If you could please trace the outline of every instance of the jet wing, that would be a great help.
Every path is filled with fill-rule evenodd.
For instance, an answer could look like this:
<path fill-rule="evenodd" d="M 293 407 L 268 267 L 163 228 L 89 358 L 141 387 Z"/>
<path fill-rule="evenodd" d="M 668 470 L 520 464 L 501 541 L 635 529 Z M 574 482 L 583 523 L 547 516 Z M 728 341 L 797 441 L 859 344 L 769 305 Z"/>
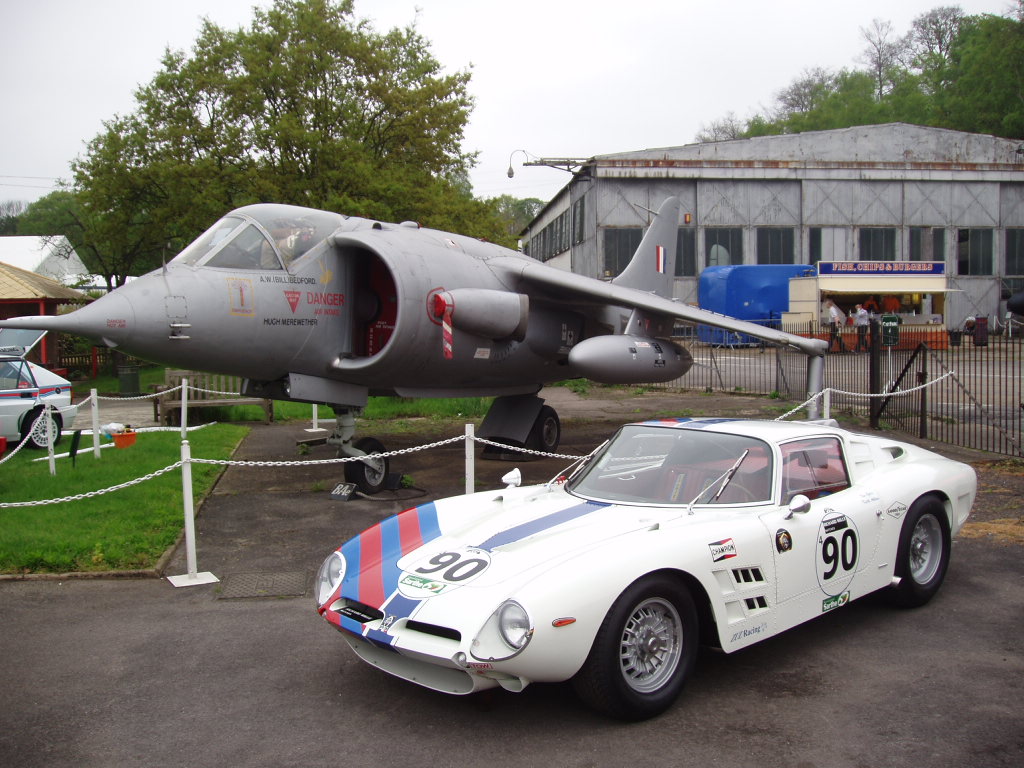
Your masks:
<path fill-rule="evenodd" d="M 635 309 L 655 315 L 694 324 L 703 324 L 751 336 L 772 344 L 790 347 L 813 357 L 824 356 L 828 343 L 819 339 L 807 338 L 757 324 L 740 320 L 631 288 L 574 274 L 543 265 L 510 258 L 500 258 L 491 261 L 491 266 L 519 284 L 518 290 L 529 295 L 548 295 L 562 303 L 573 300 L 585 304 Z"/>

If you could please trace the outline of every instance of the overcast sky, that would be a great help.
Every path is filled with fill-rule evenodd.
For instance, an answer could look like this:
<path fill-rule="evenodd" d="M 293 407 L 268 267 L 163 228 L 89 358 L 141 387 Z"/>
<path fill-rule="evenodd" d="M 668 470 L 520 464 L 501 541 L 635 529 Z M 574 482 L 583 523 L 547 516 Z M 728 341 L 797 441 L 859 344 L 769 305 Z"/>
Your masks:
<path fill-rule="evenodd" d="M 1009 0 L 735 0 L 720 3 L 704 0 L 518 0 L 496 4 L 472 0 L 356 0 L 356 16 L 371 19 L 379 30 L 415 22 L 443 66 L 451 72 L 472 67 L 470 90 L 476 102 L 463 149 L 481 153 L 472 177 L 475 195 L 551 198 L 570 178 L 564 171 L 521 166 L 525 154 L 514 154 L 515 178 L 507 178 L 510 155 L 521 148 L 534 157 L 578 157 L 690 143 L 702 126 L 731 112 L 744 119 L 772 103 L 773 95 L 809 67 L 855 67 L 865 44 L 860 32 L 876 18 L 892 22 L 898 35 L 908 31 L 913 18 L 940 5 L 958 4 L 968 14 L 1008 12 Z M 33 200 L 52 191 L 56 178 L 70 178 L 69 164 L 102 129 L 102 121 L 134 110 L 133 91 L 153 78 L 165 48 L 191 50 L 202 16 L 230 30 L 250 23 L 252 7 L 271 5 L 265 0 L 0 0 L 0 105 L 0 200 Z"/>

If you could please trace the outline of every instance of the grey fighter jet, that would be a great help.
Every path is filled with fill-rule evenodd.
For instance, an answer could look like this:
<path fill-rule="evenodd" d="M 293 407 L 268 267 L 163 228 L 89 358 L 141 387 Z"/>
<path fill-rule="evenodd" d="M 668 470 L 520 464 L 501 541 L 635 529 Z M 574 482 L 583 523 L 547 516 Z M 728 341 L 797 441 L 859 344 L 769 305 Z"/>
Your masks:
<path fill-rule="evenodd" d="M 26 317 L 3 321 L 0 326 L 45 329 L 83 335 L 142 358 L 182 368 L 242 376 L 246 395 L 332 405 L 338 421 L 331 439 L 343 455 L 367 458 L 346 464 L 347 478 L 369 492 L 381 489 L 388 473 L 386 459 L 369 457 L 384 450 L 372 437 L 354 441 L 356 416 L 372 394 L 418 397 L 497 396 L 478 434 L 514 446 L 554 450 L 561 434 L 557 414 L 536 395 L 544 384 L 582 376 L 601 383 L 664 383 L 685 374 L 694 361 L 688 351 L 669 340 L 675 322 L 708 324 L 801 350 L 808 356 L 808 392 L 820 391 L 826 343 L 737 320 L 674 301 L 671 297 L 680 203 L 671 197 L 660 207 L 628 267 L 610 283 L 565 272 L 497 245 L 404 222 L 393 224 L 280 204 L 249 205 L 225 215 L 167 265 L 132 281 L 80 310 L 58 317 Z"/>

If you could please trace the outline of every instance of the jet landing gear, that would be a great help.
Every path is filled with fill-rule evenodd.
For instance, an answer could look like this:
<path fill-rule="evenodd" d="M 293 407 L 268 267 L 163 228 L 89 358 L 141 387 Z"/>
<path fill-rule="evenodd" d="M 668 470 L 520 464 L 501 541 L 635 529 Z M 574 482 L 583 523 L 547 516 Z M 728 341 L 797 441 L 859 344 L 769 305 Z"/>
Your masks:
<path fill-rule="evenodd" d="M 354 442 L 352 441 L 355 431 L 355 419 L 358 409 L 343 409 L 336 406 L 336 426 L 326 443 L 337 446 L 338 457 L 366 457 L 359 461 L 351 461 L 344 464 L 345 481 L 353 484 L 362 492 L 369 495 L 375 494 L 385 489 L 397 487 L 398 478 L 389 473 L 390 462 L 386 456 L 378 458 L 373 455 L 385 452 L 384 446 L 376 438 L 364 437 Z"/>
<path fill-rule="evenodd" d="M 552 407 L 545 405 L 543 399 L 535 395 L 514 395 L 495 398 L 478 432 L 480 437 L 509 446 L 507 449 L 486 446 L 482 454 L 483 459 L 511 461 L 521 461 L 535 458 L 514 449 L 521 448 L 548 453 L 556 452 L 560 441 L 560 421 L 556 411 Z"/>

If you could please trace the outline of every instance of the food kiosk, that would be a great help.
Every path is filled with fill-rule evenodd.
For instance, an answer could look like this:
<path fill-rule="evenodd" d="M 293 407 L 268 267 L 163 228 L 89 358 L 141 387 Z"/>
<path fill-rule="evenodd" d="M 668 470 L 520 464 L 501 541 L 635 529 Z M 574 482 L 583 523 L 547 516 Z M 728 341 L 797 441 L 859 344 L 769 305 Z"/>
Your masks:
<path fill-rule="evenodd" d="M 925 341 L 932 349 L 945 349 L 950 341 L 944 319 L 945 297 L 949 289 L 945 272 L 945 263 L 938 261 L 830 261 L 817 263 L 816 276 L 791 279 L 789 286 L 789 310 L 782 315 L 783 327 L 828 325 L 826 303 L 830 298 L 850 319 L 857 303 L 866 307 L 874 320 L 884 315 L 897 315 L 900 328 L 898 348 L 910 349 Z M 855 331 L 851 319 L 843 331 L 848 349 L 855 343 Z M 829 339 L 826 330 L 821 338 Z"/>

